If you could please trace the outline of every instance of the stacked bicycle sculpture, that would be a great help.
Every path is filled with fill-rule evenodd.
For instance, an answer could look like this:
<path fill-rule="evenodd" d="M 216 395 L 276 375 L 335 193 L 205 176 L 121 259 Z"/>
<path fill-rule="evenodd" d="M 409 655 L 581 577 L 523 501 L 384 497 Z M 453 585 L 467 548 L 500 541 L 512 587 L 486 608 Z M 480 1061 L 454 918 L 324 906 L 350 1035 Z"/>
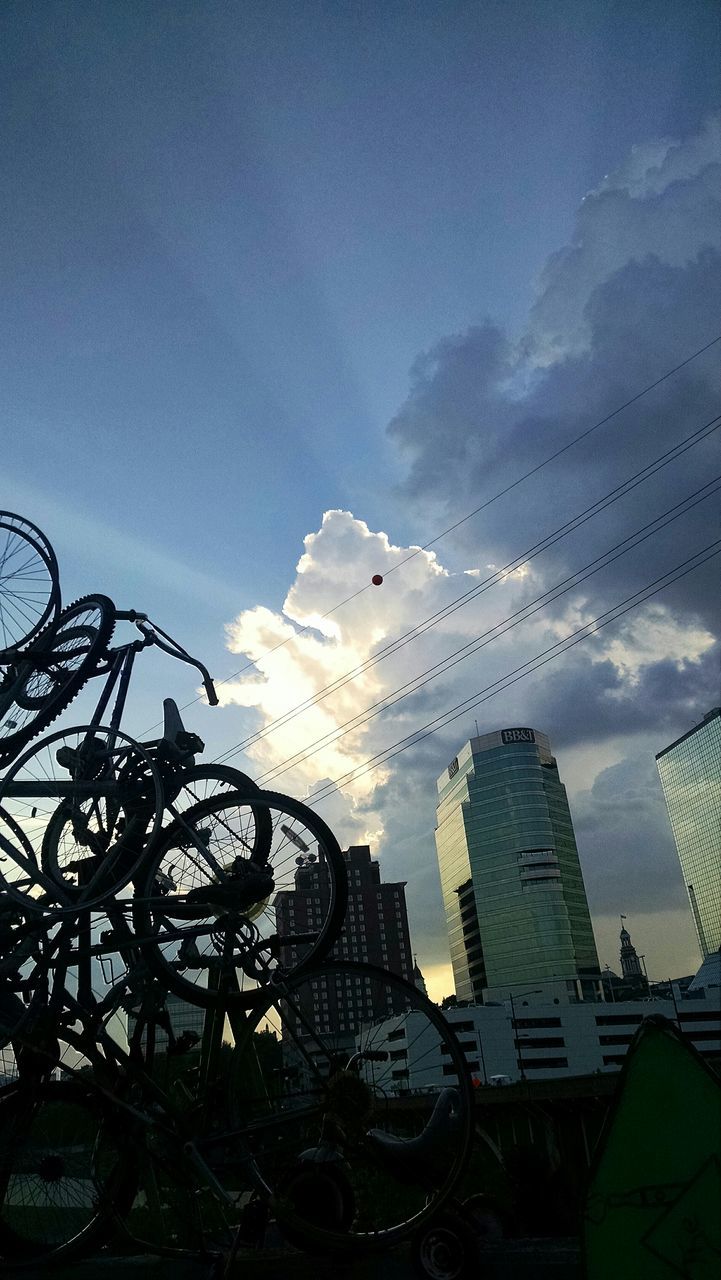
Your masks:
<path fill-rule="evenodd" d="M 392 1245 L 427 1218 L 454 1190 L 470 1144 L 470 1083 L 462 1052 L 435 1006 L 400 978 L 367 965 L 326 961 L 343 925 L 347 895 L 344 860 L 331 830 L 301 802 L 257 788 L 246 775 L 224 766 L 196 763 L 204 744 L 183 726 L 175 703 L 165 700 L 163 737 L 138 743 L 121 728 L 136 657 L 152 646 L 198 670 L 210 705 L 218 700 L 207 669 L 142 613 L 118 610 L 105 595 L 91 595 L 62 608 L 55 552 L 39 529 L 17 516 L 0 511 L 0 856 L 0 1059 L 7 1081 L 0 1091 L 0 1256 L 38 1259 L 92 1251 L 120 1231 L 161 1251 L 182 1246 L 211 1251 L 258 1244 L 269 1225 L 301 1248 L 345 1251 Z M 280 896 L 296 888 L 303 876 L 313 902 L 313 932 L 278 931 Z M 83 688 L 96 679 L 101 691 L 86 724 L 43 734 Z M 429 1120 L 418 1104 L 427 1063 L 434 1085 L 442 1058 L 445 1084 Z M 173 1026 L 183 1000 L 205 1012 L 201 1037 Z M 340 1026 L 328 1013 L 327 991 L 352 995 Z M 112 645 L 116 624 L 135 627 L 133 638 Z M 411 1060 L 416 1097 L 407 1092 Z M 222 1043 L 229 1026 L 234 1048 Z"/>

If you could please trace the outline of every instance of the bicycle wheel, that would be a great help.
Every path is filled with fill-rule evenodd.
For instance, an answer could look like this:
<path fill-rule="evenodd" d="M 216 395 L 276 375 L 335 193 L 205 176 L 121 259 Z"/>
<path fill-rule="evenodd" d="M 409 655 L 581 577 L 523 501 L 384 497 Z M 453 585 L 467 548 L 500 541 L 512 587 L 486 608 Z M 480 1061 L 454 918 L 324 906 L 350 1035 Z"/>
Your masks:
<path fill-rule="evenodd" d="M 229 1112 L 243 1126 L 238 1149 L 248 1148 L 275 1197 L 279 1225 L 294 1244 L 326 1251 L 352 1252 L 392 1247 L 435 1213 L 453 1192 L 465 1166 L 472 1139 L 471 1065 L 439 1010 L 418 989 L 396 975 L 361 963 L 330 963 L 291 977 L 281 975 L 242 1023 L 231 1018 L 236 1038 L 233 1073 L 229 1088 Z"/>
<path fill-rule="evenodd" d="M 0 1254 L 9 1259 L 24 1260 L 79 1255 L 103 1243 L 111 1233 L 115 1219 L 129 1208 L 134 1192 L 132 1152 L 123 1146 L 120 1127 L 98 1094 L 76 1081 L 47 1081 L 26 1089 L 21 1085 L 7 1092 L 0 1101 Z"/>
<path fill-rule="evenodd" d="M 0 781 L 0 849 L 8 859 L 0 866 L 0 886 L 25 909 L 52 906 L 69 911 L 98 904 L 127 885 L 161 829 L 164 800 L 161 780 L 154 763 L 142 746 L 121 732 L 98 726 L 82 726 L 53 733 L 28 749 Z"/>
<path fill-rule="evenodd" d="M 136 879 L 134 927 L 149 966 L 174 993 L 206 1008 L 223 1003 L 243 1009 L 257 999 L 257 987 L 268 980 L 279 963 L 292 972 L 320 959 L 332 947 L 342 927 L 347 899 L 347 880 L 344 861 L 337 842 L 326 824 L 303 804 L 288 797 L 254 788 L 250 794 L 223 793 L 190 808 L 167 831 L 142 880 Z M 313 910 L 301 934 L 284 918 L 284 898 L 302 879 L 313 893 Z"/>
<path fill-rule="evenodd" d="M 226 765 L 209 763 L 180 769 L 168 780 L 161 764 L 164 783 L 167 809 L 175 816 L 182 815 L 192 806 L 232 792 L 248 795 L 255 790 L 260 790 L 251 778 L 240 771 Z"/>
<path fill-rule="evenodd" d="M 53 620 L 60 606 L 60 595 L 57 563 L 53 549 L 40 529 L 30 522 L 10 512 L 0 510 L 0 649 L 15 648 L 29 643 L 47 623 Z"/>
<path fill-rule="evenodd" d="M 106 652 L 114 629 L 115 611 L 113 603 L 106 596 L 92 595 L 80 599 L 64 609 L 56 623 L 46 628 L 34 643 L 32 653 L 9 669 L 0 688 L 0 757 L 10 757 L 45 728 L 64 710 L 96 671 Z"/>

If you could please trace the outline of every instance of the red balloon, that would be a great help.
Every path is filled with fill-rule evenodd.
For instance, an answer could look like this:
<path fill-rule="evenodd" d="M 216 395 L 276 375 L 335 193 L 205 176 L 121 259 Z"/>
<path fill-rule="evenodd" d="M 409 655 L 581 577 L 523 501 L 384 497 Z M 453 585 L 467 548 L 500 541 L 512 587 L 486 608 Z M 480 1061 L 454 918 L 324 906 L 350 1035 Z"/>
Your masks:
<path fill-rule="evenodd" d="M 380 586 L 383 582 L 383 577 L 379 574 L 375 574 L 372 578 L 372 584 L 376 586 Z"/>

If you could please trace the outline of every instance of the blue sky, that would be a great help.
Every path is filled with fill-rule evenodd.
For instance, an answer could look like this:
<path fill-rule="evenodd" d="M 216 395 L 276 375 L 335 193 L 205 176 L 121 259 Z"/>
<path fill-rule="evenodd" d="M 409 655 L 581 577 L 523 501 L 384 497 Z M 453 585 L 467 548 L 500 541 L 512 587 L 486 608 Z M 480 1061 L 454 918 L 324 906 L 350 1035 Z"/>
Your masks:
<path fill-rule="evenodd" d="M 712 1 L 607 3 L 602 0 L 460 3 L 126 3 L 6 3 L 0 19 L 3 86 L 0 401 L 4 433 L 0 504 L 26 512 L 49 532 L 63 564 L 65 597 L 102 588 L 122 604 L 151 609 L 225 676 L 247 661 L 224 648 L 224 625 L 257 606 L 281 610 L 307 535 L 319 530 L 324 512 L 343 508 L 402 548 L 425 540 L 484 497 L 483 479 L 499 483 L 547 440 L 529 421 L 599 415 L 713 335 L 712 295 L 654 343 L 640 302 L 630 368 L 623 368 L 630 340 L 598 338 L 634 298 L 684 297 L 682 242 L 706 248 L 707 195 L 680 176 L 635 200 L 627 249 L 611 260 L 629 210 L 615 193 L 632 191 L 628 172 L 604 195 L 603 178 L 648 159 L 660 138 L 690 147 L 718 106 L 719 20 Z M 449 448 L 449 404 L 465 424 L 469 401 L 496 423 L 522 398 L 529 413 L 482 455 L 433 482 Z M 511 536 L 506 523 L 489 519 L 471 536 L 438 545 L 439 561 L 456 573 L 500 555 Z M 565 514 L 613 485 L 638 458 L 631 448 L 610 466 L 564 474 L 551 491 Z M 468 336 L 492 322 L 508 345 L 530 343 L 531 361 L 508 356 L 494 392 L 476 381 L 486 357 Z M 259 706 L 200 715 L 212 751 L 233 744 L 271 713 Z M 605 356 L 584 381 L 570 331 L 558 339 L 558 311 L 571 318 L 580 297 L 594 319 L 592 351 Z M 369 579 L 358 525 L 359 552 L 317 589 L 326 606 Z M 579 794 L 623 758 L 625 723 L 575 779 Z M 700 660 L 702 621 L 679 599 L 677 611 L 697 638 L 670 647 L 677 666 Z M 545 730 L 587 762 L 599 744 L 583 741 L 544 705 Z M 156 665 L 138 680 L 138 728 L 157 698 Z M 443 743 L 415 783 L 426 790 L 446 761 Z M 423 584 L 397 609 L 407 621 L 426 609 Z M 711 358 L 693 386 L 700 413 L 707 409 Z M 644 270 L 644 238 L 662 266 L 634 283 L 628 272 Z M 678 707 L 678 733 L 688 728 L 699 708 L 690 696 Z M 188 680 L 171 672 L 161 692 L 184 692 Z M 674 725 L 659 723 L 657 749 L 674 736 Z M 535 515 L 550 505 L 542 486 L 533 498 Z M 541 351 L 554 326 L 552 368 Z M 507 711 L 531 723 L 533 704 Z M 287 689 L 303 681 L 291 667 L 283 677 Z"/>

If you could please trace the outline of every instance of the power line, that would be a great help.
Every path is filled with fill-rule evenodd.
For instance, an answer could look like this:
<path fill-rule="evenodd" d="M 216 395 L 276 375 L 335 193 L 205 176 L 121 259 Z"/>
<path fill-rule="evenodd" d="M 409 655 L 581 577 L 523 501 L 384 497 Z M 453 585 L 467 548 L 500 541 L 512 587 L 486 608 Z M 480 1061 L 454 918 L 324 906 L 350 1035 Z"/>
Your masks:
<path fill-rule="evenodd" d="M 267 786 L 278 777 L 311 758 L 326 746 L 330 746 L 423 688 L 429 683 L 515 628 L 549 605 L 664 529 L 674 521 L 719 491 L 721 487 L 721 474 L 698 490 L 591 561 L 473 639 L 437 663 L 306 746 L 257 779 L 259 785 Z"/>
<path fill-rule="evenodd" d="M 540 668 L 645 602 L 721 553 L 721 538 L 705 547 L 606 612 L 565 637 L 484 689 L 479 691 L 396 743 L 373 756 L 341 777 L 323 785 L 305 799 L 304 804 L 318 803 L 327 798 L 343 784 L 355 782 L 376 768 L 437 732 L 442 728 Z"/>
<path fill-rule="evenodd" d="M 443 538 L 541 470 L 550 463 L 589 436 L 713 347 L 721 338 L 719 334 L 589 427 L 454 523 L 385 571 L 386 578 L 421 552 L 433 546 Z M 315 629 L 317 622 L 328 618 L 370 588 L 367 583 L 336 604 L 312 623 L 305 624 L 291 635 L 216 683 L 220 685 L 230 682 L 310 629 Z M 201 700 L 202 694 L 182 705 L 180 709 L 185 710 Z M 144 732 L 150 732 L 163 722 L 157 722 Z"/>
<path fill-rule="evenodd" d="M 453 601 L 389 642 L 371 656 L 265 726 L 227 749 L 218 759 L 224 761 L 234 757 L 252 744 L 269 736 L 311 707 L 315 706 L 356 678 L 384 660 L 502 580 L 517 568 L 533 559 L 631 491 L 721 427 L 721 414 L 704 424 L 693 433 L 658 457 L 558 528 L 518 555 L 483 581 L 464 592 Z"/>
<path fill-rule="evenodd" d="M 714 339 L 622 404 L 529 470 L 449 527 L 387 571 L 387 576 L 420 552 L 427 549 L 512 490 L 597 430 L 658 386 L 721 340 L 721 335 L 717 335 Z"/>

